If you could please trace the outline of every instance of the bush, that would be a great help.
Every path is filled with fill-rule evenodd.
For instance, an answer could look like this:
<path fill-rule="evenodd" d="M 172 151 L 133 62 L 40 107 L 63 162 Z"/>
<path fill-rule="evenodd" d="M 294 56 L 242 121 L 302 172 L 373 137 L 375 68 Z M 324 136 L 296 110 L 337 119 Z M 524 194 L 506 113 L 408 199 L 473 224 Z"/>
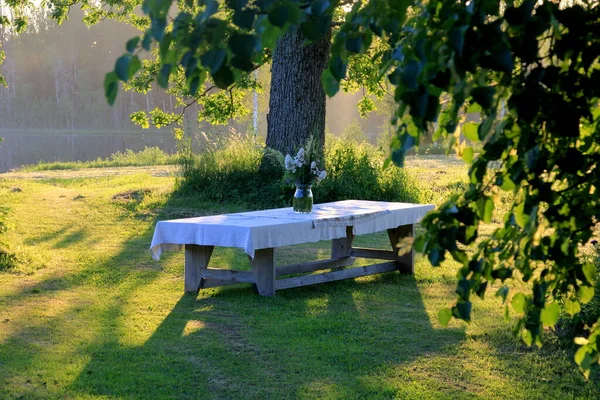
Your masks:
<path fill-rule="evenodd" d="M 6 220 L 8 212 L 8 208 L 4 207 L 0 207 L 0 272 L 12 270 L 16 267 L 16 259 L 15 255 L 10 252 L 7 245 L 3 239 L 4 234 L 8 229 Z"/>
<path fill-rule="evenodd" d="M 257 145 L 254 138 L 248 136 L 234 135 L 228 141 L 218 148 L 209 148 L 199 155 L 193 155 L 190 145 L 182 151 L 181 159 L 182 165 L 182 176 L 177 185 L 177 192 L 186 195 L 196 195 L 199 201 L 236 203 L 259 208 L 277 207 L 283 203 L 283 195 L 281 181 L 283 173 L 279 168 L 261 168 L 261 163 L 263 156 L 263 148 Z"/>
<path fill-rule="evenodd" d="M 567 345 L 572 346 L 574 338 L 578 336 L 587 336 L 586 327 L 591 327 L 594 323 L 600 319 L 600 279 L 598 274 L 595 279 L 594 294 L 593 298 L 586 304 L 582 305 L 580 313 L 572 317 L 566 315 L 562 316 L 557 325 L 557 332 L 559 336 L 568 340 Z M 600 244 L 596 241 L 589 245 L 593 247 L 592 254 L 588 256 L 590 261 L 594 263 L 596 267 L 596 271 L 600 271 Z"/>
<path fill-rule="evenodd" d="M 325 168 L 329 176 L 314 189 L 315 195 L 319 202 L 326 202 L 339 200 L 352 199 L 411 202 L 419 202 L 421 196 L 417 185 L 407 174 L 404 170 L 391 166 L 383 169 L 384 157 L 383 153 L 370 144 L 350 142 L 332 138 L 328 141 L 325 151 Z"/>
<path fill-rule="evenodd" d="M 194 155 L 189 147 L 182 153 L 182 177 L 177 186 L 178 192 L 183 195 L 193 194 L 203 201 L 242 204 L 249 208 L 270 208 L 290 206 L 294 189 L 282 182 L 283 171 L 280 166 L 263 160 L 264 148 L 256 143 L 253 138 L 235 134 L 221 148 L 208 150 L 199 155 Z M 365 143 L 345 142 L 339 139 L 329 138 L 325 151 L 325 168 L 329 176 L 319 184 L 313 187 L 314 196 L 317 203 L 348 199 L 414 202 L 420 201 L 420 194 L 416 185 L 403 170 L 393 167 L 383 169 L 384 155 L 373 146 Z"/>

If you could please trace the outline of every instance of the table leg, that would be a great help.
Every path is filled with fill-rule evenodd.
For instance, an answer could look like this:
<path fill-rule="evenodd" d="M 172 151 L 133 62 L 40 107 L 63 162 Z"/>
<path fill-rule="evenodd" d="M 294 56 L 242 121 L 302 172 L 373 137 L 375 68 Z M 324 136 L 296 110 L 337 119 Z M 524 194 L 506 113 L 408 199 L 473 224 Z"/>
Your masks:
<path fill-rule="evenodd" d="M 387 230 L 392 248 L 396 255 L 395 261 L 398 267 L 398 270 L 403 274 L 414 274 L 414 250 L 412 250 L 408 253 L 402 256 L 397 255 L 398 250 L 397 245 L 404 237 L 414 237 L 414 224 L 410 224 L 397 227 L 397 228 Z"/>
<path fill-rule="evenodd" d="M 335 239 L 332 240 L 331 253 L 331 258 L 333 259 L 345 257 L 348 257 L 352 246 L 354 236 L 353 233 L 353 227 L 349 225 L 346 229 L 346 237 Z"/>
<path fill-rule="evenodd" d="M 207 268 L 214 246 L 205 246 L 190 244 L 185 244 L 185 262 L 184 281 L 185 291 L 191 293 L 197 293 L 201 283 L 203 270 Z"/>
<path fill-rule="evenodd" d="M 260 249 L 255 251 L 254 257 L 251 261 L 252 270 L 255 280 L 258 293 L 263 296 L 275 296 L 275 273 L 274 250 L 273 248 L 268 248 L 266 249 Z"/>

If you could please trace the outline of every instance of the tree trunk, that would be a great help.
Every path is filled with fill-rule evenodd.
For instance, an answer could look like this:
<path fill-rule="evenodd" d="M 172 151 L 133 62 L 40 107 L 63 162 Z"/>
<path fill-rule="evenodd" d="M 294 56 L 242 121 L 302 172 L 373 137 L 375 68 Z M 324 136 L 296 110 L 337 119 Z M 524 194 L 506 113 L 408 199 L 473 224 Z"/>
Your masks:
<path fill-rule="evenodd" d="M 290 153 L 303 145 L 309 136 L 316 134 L 323 146 L 324 140 L 326 109 L 326 96 L 322 86 L 321 79 L 322 72 L 327 64 L 330 46 L 331 30 L 325 38 L 318 42 L 308 45 L 304 45 L 304 36 L 299 32 L 289 32 L 279 40 L 273 56 L 271 83 L 266 144 L 271 148 L 281 151 L 285 154 Z"/>

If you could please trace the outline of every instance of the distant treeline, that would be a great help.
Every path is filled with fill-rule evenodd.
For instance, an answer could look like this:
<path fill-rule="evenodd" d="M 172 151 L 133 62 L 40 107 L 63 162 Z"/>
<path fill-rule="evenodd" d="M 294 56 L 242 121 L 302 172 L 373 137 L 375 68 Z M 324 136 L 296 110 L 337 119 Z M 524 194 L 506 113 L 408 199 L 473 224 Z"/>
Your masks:
<path fill-rule="evenodd" d="M 114 107 L 108 107 L 104 96 L 103 83 L 104 74 L 112 70 L 116 58 L 123 53 L 125 42 L 137 33 L 133 28 L 124 24 L 108 20 L 88 29 L 81 21 L 82 12 L 74 9 L 69 19 L 59 26 L 41 16 L 36 19 L 38 28 L 17 36 L 4 35 L 0 27 L 0 42 L 7 56 L 4 64 L 0 66 L 0 73 L 6 78 L 9 88 L 0 87 L 0 128 L 57 129 L 75 130 L 79 129 L 126 130 L 135 128 L 128 115 L 133 112 L 141 110 L 150 110 L 157 107 L 167 110 L 173 110 L 172 99 L 162 91 L 152 91 L 145 95 L 134 93 L 121 93 Z"/>

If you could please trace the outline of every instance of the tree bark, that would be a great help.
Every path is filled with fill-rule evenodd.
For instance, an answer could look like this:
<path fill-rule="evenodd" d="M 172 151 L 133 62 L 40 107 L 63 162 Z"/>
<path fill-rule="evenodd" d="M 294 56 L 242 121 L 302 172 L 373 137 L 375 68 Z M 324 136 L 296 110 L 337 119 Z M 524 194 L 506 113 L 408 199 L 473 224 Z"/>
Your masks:
<path fill-rule="evenodd" d="M 266 143 L 268 147 L 281 151 L 285 154 L 290 153 L 302 146 L 311 135 L 316 134 L 322 147 L 324 143 L 326 108 L 326 96 L 321 83 L 321 75 L 327 64 L 330 49 L 331 31 L 321 41 L 308 45 L 304 45 L 304 36 L 299 32 L 289 32 L 280 39 L 273 55 L 269 110 L 267 117 L 267 134 Z"/>

